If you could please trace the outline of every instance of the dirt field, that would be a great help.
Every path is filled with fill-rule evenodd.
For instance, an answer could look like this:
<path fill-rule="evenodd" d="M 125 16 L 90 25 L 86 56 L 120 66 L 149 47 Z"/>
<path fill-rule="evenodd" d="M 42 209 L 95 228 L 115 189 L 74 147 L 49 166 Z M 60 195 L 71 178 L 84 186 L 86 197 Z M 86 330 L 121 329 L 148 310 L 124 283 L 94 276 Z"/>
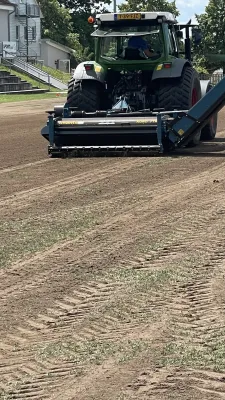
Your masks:
<path fill-rule="evenodd" d="M 220 115 L 218 136 L 213 144 L 205 143 L 195 150 L 181 151 L 170 157 L 147 158 L 47 159 L 47 142 L 41 138 L 40 130 L 46 120 L 45 110 L 57 102 L 52 99 L 41 103 L 22 103 L 15 108 L 12 104 L 1 105 L 0 150 L 0 388 L 0 399 L 114 400 L 225 399 L 225 140 L 225 109 Z"/>

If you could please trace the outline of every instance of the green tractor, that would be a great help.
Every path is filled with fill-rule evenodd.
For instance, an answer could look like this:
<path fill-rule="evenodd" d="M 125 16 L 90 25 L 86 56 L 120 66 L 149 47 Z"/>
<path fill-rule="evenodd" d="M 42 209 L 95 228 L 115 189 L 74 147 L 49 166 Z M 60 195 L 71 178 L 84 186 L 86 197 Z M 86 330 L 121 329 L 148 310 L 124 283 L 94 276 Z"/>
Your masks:
<path fill-rule="evenodd" d="M 95 39 L 95 61 L 84 62 L 78 65 L 70 82 L 68 88 L 67 104 L 70 108 L 90 113 L 103 110 L 107 110 L 126 107 L 131 112 L 142 110 L 161 111 L 188 110 L 196 103 L 211 89 L 210 81 L 201 81 L 191 62 L 191 38 L 197 45 L 201 40 L 201 33 L 195 25 L 179 25 L 171 13 L 165 12 L 133 12 L 129 13 L 109 13 L 97 15 L 94 24 L 95 29 L 92 35 Z M 201 139 L 208 140 L 214 139 L 217 127 L 217 113 L 207 123 L 202 130 L 199 130 L 187 145 L 194 146 L 198 144 Z M 183 30 L 185 30 L 185 38 L 183 41 Z"/>

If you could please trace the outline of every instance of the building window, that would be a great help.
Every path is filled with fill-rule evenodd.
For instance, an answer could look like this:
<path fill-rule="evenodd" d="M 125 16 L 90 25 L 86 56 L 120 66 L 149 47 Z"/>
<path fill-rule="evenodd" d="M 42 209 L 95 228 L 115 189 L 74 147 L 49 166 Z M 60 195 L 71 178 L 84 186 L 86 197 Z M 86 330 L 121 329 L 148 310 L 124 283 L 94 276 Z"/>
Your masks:
<path fill-rule="evenodd" d="M 32 29 L 32 40 L 35 41 L 36 39 L 36 26 L 33 26 Z"/>
<path fill-rule="evenodd" d="M 26 25 L 24 28 L 24 39 L 27 40 L 28 38 L 28 31 Z"/>
<path fill-rule="evenodd" d="M 29 16 L 36 17 L 40 17 L 40 10 L 39 6 L 35 5 L 28 5 L 27 10 Z"/>
<path fill-rule="evenodd" d="M 16 40 L 19 40 L 20 38 L 20 27 L 18 24 L 16 27 Z"/>

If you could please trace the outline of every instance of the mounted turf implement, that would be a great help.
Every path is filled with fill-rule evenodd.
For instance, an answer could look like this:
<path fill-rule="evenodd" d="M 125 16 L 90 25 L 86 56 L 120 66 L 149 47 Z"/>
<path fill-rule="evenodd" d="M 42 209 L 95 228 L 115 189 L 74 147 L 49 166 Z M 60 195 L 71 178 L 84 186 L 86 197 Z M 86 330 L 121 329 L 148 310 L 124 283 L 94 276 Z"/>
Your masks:
<path fill-rule="evenodd" d="M 174 143 L 169 140 L 164 127 L 166 121 L 171 123 L 176 116 L 175 109 L 187 113 L 211 88 L 210 81 L 201 81 L 191 62 L 191 52 L 190 29 L 195 42 L 200 42 L 200 32 L 192 25 L 178 25 L 171 13 L 161 12 L 136 13 L 102 14 L 97 16 L 95 23 L 95 30 L 92 35 L 96 38 L 95 61 L 85 62 L 78 65 L 68 86 L 67 103 L 61 107 L 57 107 L 51 112 L 47 126 L 42 131 L 42 135 L 50 142 L 48 154 L 57 155 L 72 153 L 79 156 L 81 152 L 88 155 L 91 151 L 98 152 L 129 152 L 140 151 L 150 153 L 165 152 L 174 148 Z M 185 139 L 185 146 L 194 146 L 198 144 L 201 138 L 211 140 L 216 136 L 217 114 L 213 114 L 213 118 L 206 120 L 203 126 Z M 186 29 L 185 54 L 179 52 L 179 42 L 183 35 L 182 29 Z"/>

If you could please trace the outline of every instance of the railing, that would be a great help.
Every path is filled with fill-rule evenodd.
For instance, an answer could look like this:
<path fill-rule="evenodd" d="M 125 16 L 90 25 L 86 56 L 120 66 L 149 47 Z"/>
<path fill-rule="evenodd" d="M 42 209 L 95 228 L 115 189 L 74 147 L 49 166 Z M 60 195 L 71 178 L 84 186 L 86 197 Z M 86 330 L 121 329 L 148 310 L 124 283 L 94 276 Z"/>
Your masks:
<path fill-rule="evenodd" d="M 22 73 L 25 71 L 21 69 L 16 67 L 16 69 L 14 63 L 8 59 L 1 59 L 2 65 L 6 66 L 9 70 L 10 74 L 14 72 L 16 70 L 21 72 Z M 41 80 L 40 77 L 35 77 L 35 81 L 38 83 L 34 85 L 40 89 L 41 88 L 41 84 L 43 84 L 42 78 Z M 51 86 L 49 83 L 48 86 L 49 91 L 51 91 Z"/>
<path fill-rule="evenodd" d="M 29 16 L 29 21 L 32 21 L 31 25 L 24 16 L 18 15 L 17 18 L 20 25 L 19 26 L 24 28 L 24 34 L 22 35 L 19 34 L 18 50 L 21 51 L 24 49 L 29 53 L 32 51 L 30 44 L 36 42 L 37 33 L 36 29 L 36 20 L 33 18 Z"/>
<path fill-rule="evenodd" d="M 214 87 L 217 84 L 224 78 L 224 74 L 222 73 L 217 73 L 215 74 L 199 74 L 200 78 L 201 79 L 206 80 L 210 80 L 210 81 Z"/>
<path fill-rule="evenodd" d="M 16 7 L 16 13 L 15 11 L 16 16 L 22 16 L 33 17 L 35 18 L 40 17 L 40 10 L 39 6 L 35 5 L 31 5 L 21 4 L 20 5 Z"/>
<path fill-rule="evenodd" d="M 27 48 L 26 44 L 21 41 L 19 41 L 18 46 L 17 53 L 17 57 L 23 61 L 26 61 L 26 63 L 28 58 L 28 62 L 32 64 L 35 64 L 37 59 L 38 59 L 38 55 L 30 46 L 28 49 L 28 56 L 27 53 Z"/>
<path fill-rule="evenodd" d="M 52 86 L 60 90 L 67 90 L 68 86 L 59 80 L 53 77 L 49 74 L 30 64 L 24 61 L 17 58 L 15 58 L 10 61 L 8 60 L 3 60 L 3 63 L 8 66 L 11 65 L 12 70 L 13 68 L 18 69 L 24 72 L 30 76 L 48 85 L 49 87 Z"/>
<path fill-rule="evenodd" d="M 36 59 L 38 60 L 33 60 L 33 64 L 39 69 L 53 76 L 57 79 L 61 81 L 65 84 L 67 85 L 69 80 L 71 79 L 71 72 L 69 73 L 68 71 L 68 73 L 58 69 L 57 68 L 54 72 L 56 73 L 51 73 L 51 68 L 45 66 L 44 63 L 40 63 L 41 60 Z"/>

